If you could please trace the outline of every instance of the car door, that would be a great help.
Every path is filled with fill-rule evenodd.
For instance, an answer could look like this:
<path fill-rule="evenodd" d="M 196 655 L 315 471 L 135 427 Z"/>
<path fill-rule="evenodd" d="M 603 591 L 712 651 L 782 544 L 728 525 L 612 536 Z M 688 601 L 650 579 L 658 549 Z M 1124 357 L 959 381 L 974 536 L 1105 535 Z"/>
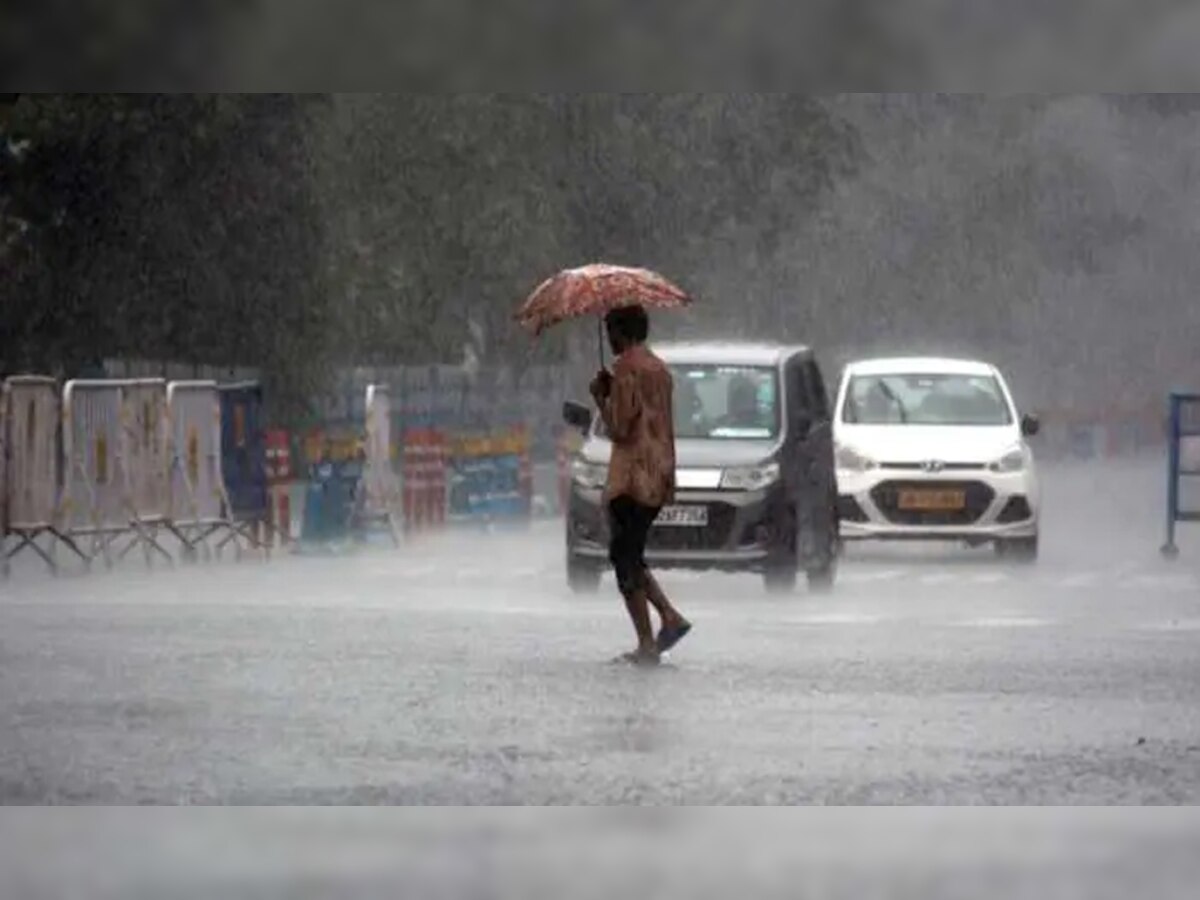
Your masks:
<path fill-rule="evenodd" d="M 794 492 L 798 531 L 798 554 L 803 566 L 823 561 L 822 549 L 830 547 L 836 523 L 833 518 L 835 502 L 832 425 L 828 395 L 820 369 L 814 360 L 799 354 L 788 361 L 785 372 L 787 391 L 789 446 L 788 455 L 794 470 Z"/>
<path fill-rule="evenodd" d="M 797 551 L 802 566 L 808 555 L 808 548 L 812 546 L 810 532 L 813 511 L 811 477 L 813 457 L 811 452 L 810 441 L 813 425 L 812 401 L 805 375 L 803 358 L 797 355 L 789 358 L 784 365 L 785 441 L 783 460 L 786 481 L 795 514 Z"/>
<path fill-rule="evenodd" d="M 814 412 L 814 424 L 810 430 L 809 443 L 813 480 L 817 487 L 816 496 L 824 501 L 814 518 L 818 549 L 835 555 L 838 540 L 837 497 L 836 472 L 833 426 L 833 412 L 823 374 L 817 361 L 811 357 L 805 364 L 806 377 Z"/>
<path fill-rule="evenodd" d="M 807 443 L 815 480 L 827 489 L 833 490 L 835 474 L 831 408 L 828 393 L 820 367 L 812 358 L 805 360 L 802 367 L 810 409 L 811 423 L 807 439 Z"/>

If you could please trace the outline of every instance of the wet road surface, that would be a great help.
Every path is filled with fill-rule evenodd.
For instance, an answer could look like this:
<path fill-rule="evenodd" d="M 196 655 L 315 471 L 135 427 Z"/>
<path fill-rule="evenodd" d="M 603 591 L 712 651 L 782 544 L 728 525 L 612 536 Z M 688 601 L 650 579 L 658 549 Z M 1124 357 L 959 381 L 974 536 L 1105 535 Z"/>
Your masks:
<path fill-rule="evenodd" d="M 865 804 L 1037 804 L 1196 803 L 1200 797 L 1200 542 L 1184 532 L 1183 557 L 1172 565 L 1159 560 L 1161 491 L 1157 466 L 1047 469 L 1043 559 L 1033 567 L 1000 565 L 987 550 L 884 548 L 851 550 L 832 594 L 767 597 L 755 577 L 668 573 L 663 582 L 697 626 L 662 669 L 644 672 L 607 663 L 631 638 L 611 578 L 593 597 L 574 597 L 564 587 L 559 525 L 547 522 L 520 533 L 431 536 L 398 552 L 371 551 L 348 559 L 282 558 L 264 563 L 221 564 L 145 574 L 136 569 L 53 580 L 24 571 L 0 590 L 0 799 L 8 803 Z"/>

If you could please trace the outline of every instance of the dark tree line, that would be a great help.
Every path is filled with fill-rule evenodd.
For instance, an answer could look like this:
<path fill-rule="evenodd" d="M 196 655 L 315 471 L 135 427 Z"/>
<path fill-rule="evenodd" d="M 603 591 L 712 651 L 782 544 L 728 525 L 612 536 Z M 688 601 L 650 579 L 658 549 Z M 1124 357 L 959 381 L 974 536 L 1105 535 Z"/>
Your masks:
<path fill-rule="evenodd" d="M 311 145 L 315 120 L 327 100 L 293 96 L 21 96 L 3 111 L 0 174 L 4 281 L 0 288 L 0 358 L 7 369 L 31 369 L 69 375 L 92 370 L 105 358 L 127 357 L 225 365 L 255 363 L 276 374 L 293 371 L 295 361 L 322 351 L 319 332 L 328 320 L 324 229 L 319 210 Z"/>
<path fill-rule="evenodd" d="M 113 356 L 262 367 L 278 392 L 299 400 L 318 388 L 332 366 L 460 360 L 466 345 L 486 361 L 560 353 L 558 341 L 532 347 L 510 324 L 511 308 L 536 281 L 560 267 L 594 259 L 629 261 L 662 268 L 708 299 L 707 320 L 770 328 L 786 289 L 768 274 L 821 193 L 854 158 L 854 135 L 823 103 L 796 95 L 138 95 L 9 95 L 0 110 L 0 367 L 78 374 Z"/>
<path fill-rule="evenodd" d="M 663 317 L 657 329 L 804 340 L 827 352 L 959 352 L 988 355 L 1015 372 L 1034 401 L 1070 409 L 1154 403 L 1169 386 L 1196 383 L 1197 201 L 1200 185 L 1191 151 L 1200 119 L 1196 98 L 1144 96 L 988 97 L 952 96 L 674 95 L 5 95 L 0 108 L 0 371 L 31 370 L 74 376 L 114 357 L 261 367 L 274 395 L 300 408 L 343 366 L 457 362 L 470 354 L 487 363 L 559 358 L 562 336 L 532 344 L 510 321 L 512 309 L 538 280 L 563 266 L 602 258 L 659 267 L 701 298 L 694 315 Z"/>

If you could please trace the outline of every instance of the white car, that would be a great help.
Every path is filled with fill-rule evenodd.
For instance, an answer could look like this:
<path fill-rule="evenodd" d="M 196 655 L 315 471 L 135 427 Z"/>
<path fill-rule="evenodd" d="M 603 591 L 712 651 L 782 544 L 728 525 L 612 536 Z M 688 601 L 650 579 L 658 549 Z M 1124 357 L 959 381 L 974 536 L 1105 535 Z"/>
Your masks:
<path fill-rule="evenodd" d="M 841 540 L 912 539 L 964 541 L 972 545 L 993 542 L 997 553 L 1030 562 L 1038 552 L 1039 492 L 1033 456 L 1026 439 L 1039 431 L 1037 418 L 1019 416 L 1005 379 L 994 366 L 981 362 L 929 358 L 863 360 L 847 366 L 838 393 L 833 424 Z"/>

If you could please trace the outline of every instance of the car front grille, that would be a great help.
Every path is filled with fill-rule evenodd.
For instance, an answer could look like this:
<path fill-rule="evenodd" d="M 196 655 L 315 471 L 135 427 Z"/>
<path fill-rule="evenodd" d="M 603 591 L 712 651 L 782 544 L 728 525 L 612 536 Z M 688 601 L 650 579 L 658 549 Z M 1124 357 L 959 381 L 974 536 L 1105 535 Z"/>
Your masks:
<path fill-rule="evenodd" d="M 885 481 L 871 490 L 871 498 L 882 514 L 890 521 L 896 524 L 918 526 L 950 526 L 974 524 L 981 518 L 994 500 L 995 493 L 988 485 L 977 481 Z M 965 495 L 964 508 L 956 510 L 912 510 L 900 509 L 899 504 L 900 493 L 906 490 L 929 491 L 962 491 Z"/>
<path fill-rule="evenodd" d="M 722 549 L 727 545 L 736 514 L 735 508 L 731 505 L 723 503 L 708 503 L 708 524 L 703 527 L 673 526 L 656 526 L 651 528 L 647 543 L 647 549 L 652 550 L 681 551 L 701 551 Z"/>
<path fill-rule="evenodd" d="M 854 523 L 861 523 L 869 520 L 867 515 L 858 502 L 853 496 L 845 495 L 838 496 L 838 516 L 840 521 Z"/>

